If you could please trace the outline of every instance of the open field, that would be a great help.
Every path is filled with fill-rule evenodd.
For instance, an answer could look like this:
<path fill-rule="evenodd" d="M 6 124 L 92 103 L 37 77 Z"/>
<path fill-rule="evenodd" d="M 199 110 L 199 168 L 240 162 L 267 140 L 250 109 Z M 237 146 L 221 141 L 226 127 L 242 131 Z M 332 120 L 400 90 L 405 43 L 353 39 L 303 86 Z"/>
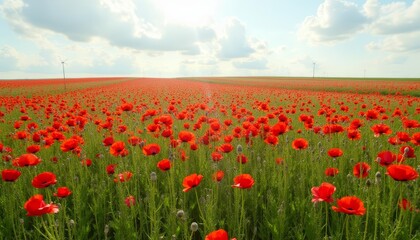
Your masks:
<path fill-rule="evenodd" d="M 419 153 L 420 137 L 420 80 L 384 80 L 264 78 L 201 78 L 167 79 L 134 78 L 84 79 L 21 81 L 0 81 L 0 152 L 2 157 L 0 191 L 0 239 L 250 239 L 420 239 L 420 184 L 418 178 L 420 167 Z"/>

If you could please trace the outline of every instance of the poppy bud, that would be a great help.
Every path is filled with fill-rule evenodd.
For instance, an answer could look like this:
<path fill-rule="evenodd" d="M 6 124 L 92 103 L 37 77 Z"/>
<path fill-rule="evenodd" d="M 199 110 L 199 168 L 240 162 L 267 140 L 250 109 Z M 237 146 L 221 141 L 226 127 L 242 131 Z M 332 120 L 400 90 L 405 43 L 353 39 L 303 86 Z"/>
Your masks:
<path fill-rule="evenodd" d="M 193 222 L 190 227 L 190 228 L 192 232 L 196 232 L 198 229 L 198 224 L 195 222 Z"/>
<path fill-rule="evenodd" d="M 381 173 L 378 171 L 375 175 L 375 183 L 377 184 L 381 182 Z"/>
<path fill-rule="evenodd" d="M 369 187 L 371 186 L 371 181 L 372 180 L 368 179 L 366 181 L 366 186 Z"/>
<path fill-rule="evenodd" d="M 381 157 L 377 157 L 376 162 L 381 163 L 381 159 L 382 161 Z"/>
<path fill-rule="evenodd" d="M 150 177 L 151 181 L 156 181 L 157 179 L 157 177 L 156 172 L 151 172 Z"/>
<path fill-rule="evenodd" d="M 404 155 L 406 156 L 410 150 L 409 147 L 405 147 L 404 150 Z"/>
<path fill-rule="evenodd" d="M 243 152 L 243 149 L 241 145 L 239 143 L 237 146 L 237 153 L 240 154 Z"/>
<path fill-rule="evenodd" d="M 179 217 L 180 219 L 184 217 L 184 211 L 182 210 L 178 210 L 176 215 L 178 219 Z"/>

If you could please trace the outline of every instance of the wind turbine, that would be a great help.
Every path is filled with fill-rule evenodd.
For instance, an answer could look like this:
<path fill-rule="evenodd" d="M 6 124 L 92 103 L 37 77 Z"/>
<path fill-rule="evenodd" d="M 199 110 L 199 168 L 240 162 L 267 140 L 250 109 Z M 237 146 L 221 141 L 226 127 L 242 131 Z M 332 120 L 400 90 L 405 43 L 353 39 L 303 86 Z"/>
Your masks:
<path fill-rule="evenodd" d="M 63 61 L 60 57 L 61 65 L 62 63 L 62 68 L 64 83 L 64 89 L 66 92 L 66 83 L 65 78 L 66 80 L 65 73 L 65 63 L 67 60 L 68 59 L 64 60 Z"/>
<path fill-rule="evenodd" d="M 315 70 L 316 62 L 313 62 L 313 79 L 315 75 Z"/>

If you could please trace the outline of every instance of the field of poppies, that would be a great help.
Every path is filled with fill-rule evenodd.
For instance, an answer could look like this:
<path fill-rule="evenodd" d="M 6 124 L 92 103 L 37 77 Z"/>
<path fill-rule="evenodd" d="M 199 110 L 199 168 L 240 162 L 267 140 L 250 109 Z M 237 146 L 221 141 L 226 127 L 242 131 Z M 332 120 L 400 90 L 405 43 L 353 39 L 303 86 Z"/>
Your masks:
<path fill-rule="evenodd" d="M 420 239 L 420 185 L 419 181 L 420 109 L 420 81 L 371 80 L 365 85 L 342 79 L 315 80 L 307 79 L 242 79 L 238 78 L 198 79 L 99 78 L 91 79 L 16 81 L 0 81 L 0 153 L 2 157 L 0 191 L 0 239 L 238 239 Z"/>

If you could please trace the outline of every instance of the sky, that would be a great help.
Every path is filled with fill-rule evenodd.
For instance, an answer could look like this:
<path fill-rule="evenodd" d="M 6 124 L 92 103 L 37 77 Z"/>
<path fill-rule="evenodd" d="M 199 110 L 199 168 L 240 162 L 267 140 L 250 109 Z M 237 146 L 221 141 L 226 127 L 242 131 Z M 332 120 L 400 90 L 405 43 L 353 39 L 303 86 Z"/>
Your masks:
<path fill-rule="evenodd" d="M 119 76 L 138 77 L 239 76 L 359 77 L 408 78 L 420 78 L 420 1 L 360 0 L 196 0 L 0 0 L 0 79 L 55 78 L 63 77 L 63 66 L 67 77 Z"/>

